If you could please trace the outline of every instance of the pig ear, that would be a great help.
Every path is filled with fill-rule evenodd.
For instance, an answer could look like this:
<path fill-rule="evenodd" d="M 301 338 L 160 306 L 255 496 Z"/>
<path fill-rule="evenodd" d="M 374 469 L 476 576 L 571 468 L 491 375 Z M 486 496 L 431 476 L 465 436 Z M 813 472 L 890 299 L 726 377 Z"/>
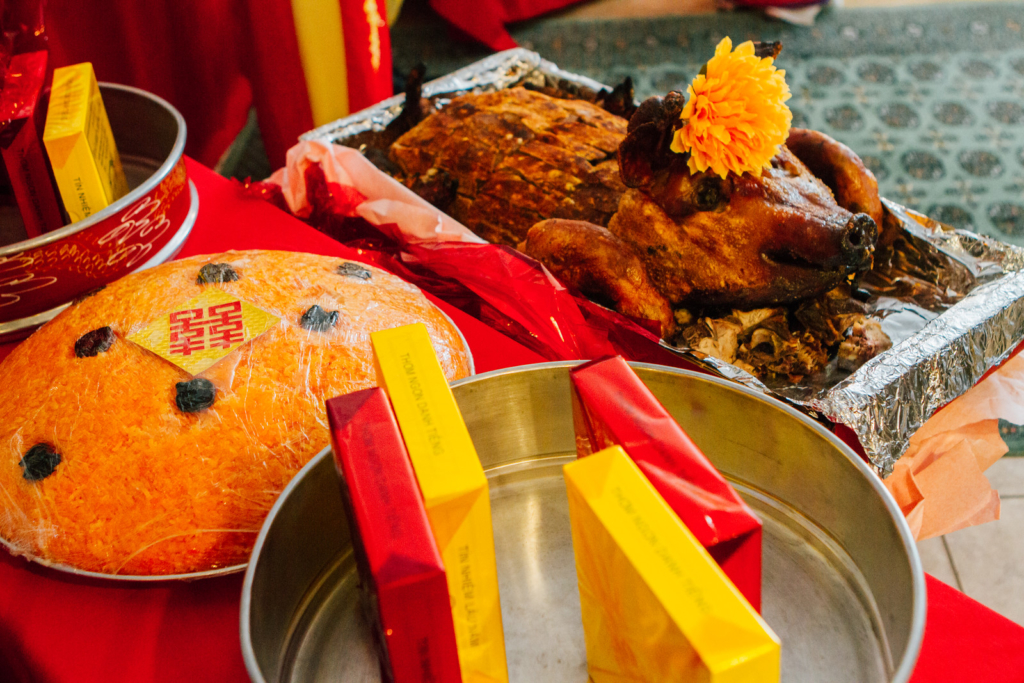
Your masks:
<path fill-rule="evenodd" d="M 663 97 L 650 97 L 642 103 L 630 120 L 627 136 L 620 145 L 618 153 L 620 172 L 623 182 L 629 187 L 645 187 L 653 182 L 655 172 L 670 166 L 680 156 L 670 150 L 675 128 L 683 123 L 680 118 L 685 99 L 681 93 L 674 91 Z"/>
<path fill-rule="evenodd" d="M 620 145 L 618 151 L 618 159 L 622 181 L 627 187 L 636 188 L 648 186 L 654 181 L 654 169 L 652 165 L 656 158 L 656 151 L 661 140 L 662 132 L 654 122 L 648 122 L 639 126 L 627 135 Z"/>
<path fill-rule="evenodd" d="M 643 101 L 632 115 L 626 132 L 631 132 L 643 124 L 653 122 L 661 129 L 673 128 L 678 121 L 685 104 L 685 96 L 680 91 L 671 91 L 665 97 L 655 96 L 650 97 Z"/>
<path fill-rule="evenodd" d="M 396 140 L 414 127 L 424 119 L 429 112 L 425 112 L 422 101 L 422 88 L 426 72 L 426 67 L 423 62 L 418 62 L 410 71 L 406 80 L 405 99 L 402 109 L 398 116 L 390 122 L 381 134 L 376 145 L 385 150 Z"/>
<path fill-rule="evenodd" d="M 628 125 L 627 132 L 631 133 L 637 128 L 648 123 L 656 123 L 661 120 L 664 107 L 664 99 L 659 96 L 653 96 L 643 101 L 636 110 L 631 117 Z"/>
<path fill-rule="evenodd" d="M 762 58 L 770 57 L 774 59 L 777 59 L 783 47 L 781 42 L 767 42 L 755 41 L 754 43 L 755 53 L 755 57 Z"/>
<path fill-rule="evenodd" d="M 638 108 L 634 100 L 634 87 L 631 77 L 627 76 L 624 80 L 611 91 L 604 89 L 597 95 L 597 103 L 610 113 L 623 118 L 630 120 Z"/>

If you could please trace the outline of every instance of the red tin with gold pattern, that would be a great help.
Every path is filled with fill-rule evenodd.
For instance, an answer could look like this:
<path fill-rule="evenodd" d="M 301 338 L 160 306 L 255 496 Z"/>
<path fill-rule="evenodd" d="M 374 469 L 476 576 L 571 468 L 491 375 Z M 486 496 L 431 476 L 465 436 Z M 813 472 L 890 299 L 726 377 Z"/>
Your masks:
<path fill-rule="evenodd" d="M 198 208 L 198 197 L 187 176 L 183 156 L 186 133 L 185 120 L 169 103 L 149 93 L 125 86 L 101 83 L 101 91 L 131 190 L 126 196 L 88 218 L 35 238 L 0 247 L 0 341 L 22 337 L 55 315 L 78 296 L 132 272 L 163 263 L 177 254 L 192 228 Z"/>

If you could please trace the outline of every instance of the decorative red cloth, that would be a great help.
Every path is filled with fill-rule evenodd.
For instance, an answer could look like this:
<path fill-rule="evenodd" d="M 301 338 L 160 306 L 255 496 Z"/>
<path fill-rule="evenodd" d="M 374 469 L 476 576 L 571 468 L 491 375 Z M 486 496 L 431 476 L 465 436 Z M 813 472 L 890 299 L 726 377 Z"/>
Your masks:
<path fill-rule="evenodd" d="M 346 66 L 348 85 L 349 112 L 357 112 L 391 96 L 393 91 L 390 35 L 383 17 L 387 15 L 384 0 L 374 1 L 378 9 L 377 15 L 367 13 L 364 0 L 339 0 L 344 31 Z M 369 37 L 371 27 L 367 24 L 372 18 L 378 20 L 379 31 L 374 31 L 375 38 Z M 278 168 L 281 164 L 274 164 L 272 168 Z"/>
<path fill-rule="evenodd" d="M 15 683 L 51 683 L 242 682 L 248 680 L 241 656 L 239 640 L 239 604 L 242 580 L 240 575 L 198 581 L 135 585 L 79 578 L 35 565 L 0 550 L 0 681 Z M 911 683 L 1018 683 L 1024 679 L 1024 630 L 951 588 L 929 577 L 929 619 L 919 666 Z M 200 192 L 200 216 L 181 256 L 241 249 L 280 249 L 351 257 L 352 251 L 258 199 L 246 197 L 242 191 L 190 159 L 187 170 Z M 473 350 L 478 372 L 542 361 L 541 357 L 449 305 L 439 304 L 461 328 Z M 1 360 L 14 346 L 0 346 Z"/>
<path fill-rule="evenodd" d="M 171 102 L 184 115 L 188 128 L 187 153 L 213 166 L 244 125 L 255 91 L 245 73 L 259 74 L 264 65 L 258 55 L 246 49 L 244 39 L 248 20 L 241 0 L 106 0 L 102 3 L 79 0 L 50 0 L 47 7 L 47 29 L 54 67 L 87 61 L 92 62 L 99 80 L 127 84 L 149 91 Z M 301 69 L 294 29 L 283 28 L 278 34 L 259 37 L 282 47 L 276 63 L 278 79 L 269 79 L 269 85 L 293 89 L 276 95 L 292 99 L 294 126 L 298 133 L 311 127 L 312 121 L 303 81 L 283 77 Z M 271 29 L 281 27 L 283 18 L 291 21 L 290 7 L 286 15 L 268 23 Z M 293 143 L 294 134 L 278 141 L 286 147 Z M 270 15 L 279 2 L 270 2 L 263 15 Z M 275 143 L 272 135 L 267 145 Z"/>
<path fill-rule="evenodd" d="M 922 650 L 910 683 L 1020 683 L 1024 680 L 1024 629 L 953 588 L 926 574 L 928 597 L 928 614 Z"/>
<path fill-rule="evenodd" d="M 49 42 L 54 67 L 88 61 L 93 63 L 98 79 L 135 86 L 164 98 L 180 110 L 188 126 L 186 153 L 209 166 L 214 166 L 245 124 L 251 105 L 256 107 L 261 134 L 272 168 L 283 166 L 286 152 L 314 123 L 290 0 L 49 0 L 46 11 Z M 340 3 L 345 48 L 349 111 L 358 111 L 393 94 L 388 29 L 370 32 L 365 0 L 334 0 Z M 371 42 L 378 39 L 379 69 L 371 69 Z M 384 1 L 371 0 L 384 15 Z"/>

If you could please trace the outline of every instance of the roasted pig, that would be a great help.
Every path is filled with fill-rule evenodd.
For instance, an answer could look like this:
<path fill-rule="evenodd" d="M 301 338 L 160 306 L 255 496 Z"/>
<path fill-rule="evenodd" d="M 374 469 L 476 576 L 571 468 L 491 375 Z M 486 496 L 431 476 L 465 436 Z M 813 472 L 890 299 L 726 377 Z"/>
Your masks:
<path fill-rule="evenodd" d="M 796 152 L 784 147 L 761 177 L 689 173 L 683 156 L 669 151 L 672 130 L 678 123 L 684 99 L 680 93 L 647 100 L 627 122 L 583 100 L 562 100 L 518 87 L 493 93 L 463 95 L 407 132 L 391 146 L 390 156 L 405 181 L 488 241 L 523 247 L 542 261 L 553 262 L 552 244 L 563 250 L 569 239 L 583 239 L 573 252 L 581 255 L 588 246 L 605 251 L 608 242 L 591 238 L 577 225 L 566 238 L 532 246 L 526 235 L 534 224 L 552 218 L 582 221 L 608 229 L 644 263 L 651 282 L 672 306 L 763 306 L 792 302 L 828 291 L 849 274 L 870 268 L 881 214 L 875 180 L 851 151 L 822 134 L 795 129 L 792 134 L 797 150 L 809 156 L 817 172 L 836 185 L 836 193 L 808 169 Z M 593 263 L 626 263 L 626 257 L 611 260 L 596 255 Z M 585 276 L 611 282 L 615 274 Z"/>
<path fill-rule="evenodd" d="M 628 121 L 586 101 L 561 99 L 520 87 L 491 93 L 463 95 L 409 129 L 391 145 L 388 159 L 399 179 L 489 241 L 514 246 L 544 263 L 563 281 L 590 298 L 630 316 L 657 321 L 666 340 L 682 336 L 704 348 L 724 343 L 724 356 L 777 374 L 802 375 L 823 364 L 826 347 L 837 345 L 839 339 L 820 340 L 799 321 L 778 307 L 754 323 L 738 312 L 782 306 L 819 297 L 871 266 L 883 216 L 875 179 L 851 150 L 821 133 L 797 129 L 760 176 L 690 172 L 686 157 L 669 148 L 685 102 L 681 92 L 644 101 Z M 689 310 L 702 314 L 708 310 L 735 311 L 709 327 L 695 327 Z M 858 360 L 881 343 L 870 341 L 848 355 Z"/>

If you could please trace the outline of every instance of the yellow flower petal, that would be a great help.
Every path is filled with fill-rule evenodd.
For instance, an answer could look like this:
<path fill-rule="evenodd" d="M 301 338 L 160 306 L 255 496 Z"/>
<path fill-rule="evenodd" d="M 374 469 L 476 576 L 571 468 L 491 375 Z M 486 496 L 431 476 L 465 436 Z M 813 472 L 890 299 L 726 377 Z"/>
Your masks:
<path fill-rule="evenodd" d="M 741 57 L 753 57 L 755 53 L 755 49 L 752 41 L 748 40 L 741 44 L 735 49 L 734 54 Z M 731 39 L 730 41 L 730 47 L 731 45 Z"/>
<path fill-rule="evenodd" d="M 792 115 L 785 103 L 791 96 L 785 77 L 785 71 L 776 69 L 772 58 L 757 58 L 752 41 L 746 41 L 733 50 L 731 38 L 726 37 L 716 46 L 715 55 L 707 64 L 706 74 L 696 76 L 687 90 L 688 98 L 681 115 L 686 122 L 674 135 L 671 150 L 681 153 L 690 152 L 688 166 L 692 172 L 712 171 L 724 178 L 730 172 L 741 174 L 747 171 L 758 178 L 788 136 Z"/>

